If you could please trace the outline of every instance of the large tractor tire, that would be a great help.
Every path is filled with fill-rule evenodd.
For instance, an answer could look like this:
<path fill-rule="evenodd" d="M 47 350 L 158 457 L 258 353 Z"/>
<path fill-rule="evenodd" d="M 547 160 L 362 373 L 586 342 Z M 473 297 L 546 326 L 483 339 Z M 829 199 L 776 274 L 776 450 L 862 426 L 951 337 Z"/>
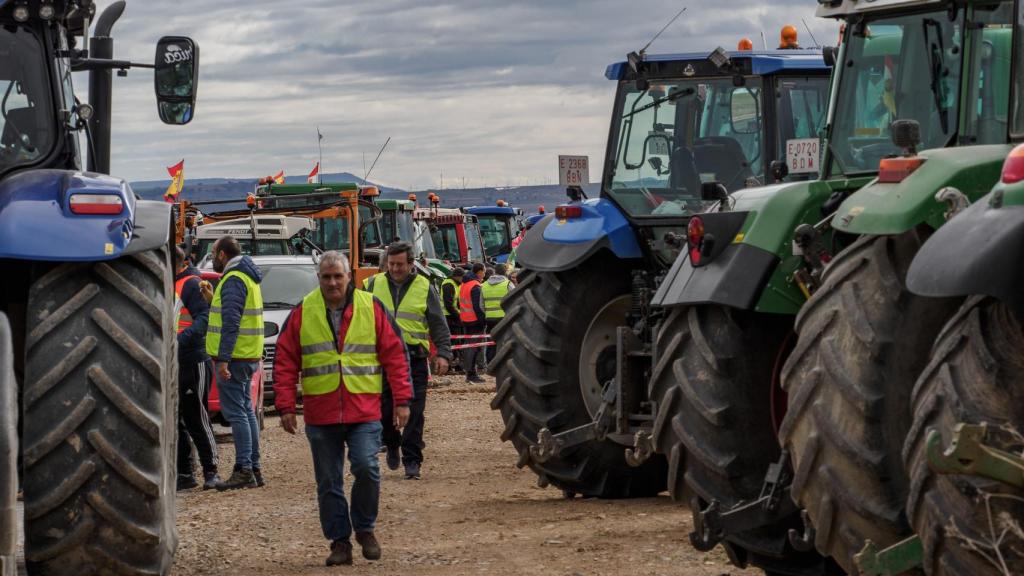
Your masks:
<path fill-rule="evenodd" d="M 162 248 L 101 263 L 59 264 L 34 281 L 29 291 L 26 343 L 26 376 L 23 388 L 23 446 L 26 558 L 31 574 L 109 573 L 128 574 L 164 574 L 169 570 L 177 543 L 175 527 L 175 463 L 177 396 L 173 285 L 169 252 Z"/>
<path fill-rule="evenodd" d="M 500 411 L 505 424 L 501 439 L 512 442 L 519 454 L 518 467 L 529 466 L 538 476 L 541 487 L 550 484 L 566 492 L 587 497 L 620 498 L 653 496 L 664 490 L 667 473 L 665 459 L 657 454 L 639 467 L 630 467 L 625 460 L 625 447 L 632 444 L 632 439 L 616 438 L 589 441 L 545 462 L 539 462 L 531 456 L 530 447 L 536 444 L 539 429 L 545 428 L 557 433 L 591 422 L 600 400 L 601 383 L 615 375 L 615 338 L 607 338 L 610 321 L 629 294 L 629 270 L 601 258 L 586 262 L 583 268 L 557 273 L 527 271 L 520 276 L 522 281 L 503 302 L 507 317 L 495 327 L 493 335 L 498 347 L 491 369 L 496 375 L 497 391 L 491 406 Z"/>
<path fill-rule="evenodd" d="M 958 422 L 990 424 L 987 444 L 1018 454 L 1022 451 L 1021 439 L 999 433 L 998 426 L 1007 425 L 1019 432 L 1024 425 L 1024 325 L 1011 309 L 994 299 L 973 296 L 949 323 L 936 344 L 931 361 L 924 371 L 913 392 L 913 424 L 906 440 L 904 456 L 911 483 L 906 509 L 912 525 L 923 542 L 925 572 L 932 576 L 1024 574 L 1024 542 L 1011 531 L 1007 533 L 998 553 L 982 544 L 974 548 L 968 541 L 992 544 L 1009 526 L 1005 519 L 1020 524 L 1024 518 L 1024 490 L 978 476 L 935 474 L 929 467 L 926 450 L 926 438 L 933 429 L 941 434 L 944 447 L 949 445 L 954 427 Z"/>
<path fill-rule="evenodd" d="M 674 499 L 685 502 L 692 495 L 701 509 L 716 500 L 723 510 L 759 498 L 769 465 L 779 460 L 781 454 L 773 412 L 777 365 L 792 332 L 792 318 L 734 310 L 717 306 L 676 307 L 658 329 L 656 364 L 652 379 L 652 396 L 659 406 L 653 434 L 657 451 L 669 456 L 669 490 Z M 723 543 L 731 559 L 741 566 L 751 563 L 777 574 L 823 574 L 824 562 L 818 554 L 797 552 L 788 543 L 788 531 L 799 527 L 799 516 L 793 515 L 778 524 L 731 536 Z"/>
<path fill-rule="evenodd" d="M 899 455 L 910 424 L 910 396 L 913 385 L 926 363 L 935 337 L 957 308 L 958 299 L 932 299 L 913 295 L 905 287 L 906 271 L 924 239 L 915 230 L 898 236 L 862 237 L 838 255 L 825 272 L 821 286 L 797 317 L 798 341 L 783 370 L 782 381 L 788 396 L 788 408 L 779 435 L 791 455 L 794 472 L 792 495 L 799 506 L 806 509 L 815 531 L 815 546 L 820 553 L 833 558 L 848 572 L 856 572 L 853 558 L 869 539 L 882 549 L 912 534 L 904 509 L 909 482 Z"/>

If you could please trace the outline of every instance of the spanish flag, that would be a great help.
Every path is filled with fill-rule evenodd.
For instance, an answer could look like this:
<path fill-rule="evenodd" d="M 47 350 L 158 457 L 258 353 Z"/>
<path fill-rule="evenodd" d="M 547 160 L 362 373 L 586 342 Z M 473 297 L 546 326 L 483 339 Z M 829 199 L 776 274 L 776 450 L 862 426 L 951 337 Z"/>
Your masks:
<path fill-rule="evenodd" d="M 272 177 L 274 183 L 277 184 L 284 184 L 285 182 L 284 171 L 282 170 L 277 174 Z"/>
<path fill-rule="evenodd" d="M 172 180 L 164 196 L 166 202 L 171 203 L 176 202 L 177 198 L 180 194 L 183 188 L 184 180 L 183 167 L 184 169 L 184 160 L 182 160 L 173 166 L 167 168 L 169 174 Z"/>
<path fill-rule="evenodd" d="M 319 173 L 320 165 L 318 161 L 313 169 L 309 174 L 306 181 L 310 184 L 316 183 L 317 177 Z"/>

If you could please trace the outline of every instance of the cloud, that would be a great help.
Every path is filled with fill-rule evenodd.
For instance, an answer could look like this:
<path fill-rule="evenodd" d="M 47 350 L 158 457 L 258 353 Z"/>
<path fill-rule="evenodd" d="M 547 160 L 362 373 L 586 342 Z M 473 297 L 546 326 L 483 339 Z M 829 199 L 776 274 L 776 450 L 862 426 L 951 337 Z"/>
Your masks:
<path fill-rule="evenodd" d="M 437 186 L 442 169 L 447 180 L 474 186 L 536 183 L 557 177 L 555 156 L 560 153 L 588 154 L 596 167 L 602 161 L 615 85 L 602 77 L 606 66 L 645 44 L 684 4 L 673 0 L 640 0 L 630 3 L 608 0 L 519 1 L 335 0 L 246 0 L 155 2 L 132 1 L 114 31 L 118 58 L 151 59 L 156 41 L 162 35 L 190 35 L 200 44 L 201 77 L 196 119 L 186 127 L 166 127 L 157 120 L 150 73 L 134 69 L 127 79 L 116 78 L 113 172 L 132 180 L 160 179 L 166 167 L 185 157 L 187 177 L 253 177 L 272 173 L 305 174 L 317 160 L 316 126 L 324 133 L 324 169 L 361 173 L 364 152 L 370 161 L 389 135 L 393 140 L 374 172 L 374 178 L 388 185 L 416 189 Z M 782 25 L 806 19 L 820 41 L 835 40 L 835 23 L 813 19 L 814 5 L 802 0 L 776 2 L 706 1 L 689 3 L 688 12 L 655 43 L 650 52 L 709 51 L 719 45 L 731 48 L 741 36 L 751 37 L 759 46 L 761 30 L 773 44 Z M 84 95 L 85 77 L 78 77 L 80 92 Z"/>

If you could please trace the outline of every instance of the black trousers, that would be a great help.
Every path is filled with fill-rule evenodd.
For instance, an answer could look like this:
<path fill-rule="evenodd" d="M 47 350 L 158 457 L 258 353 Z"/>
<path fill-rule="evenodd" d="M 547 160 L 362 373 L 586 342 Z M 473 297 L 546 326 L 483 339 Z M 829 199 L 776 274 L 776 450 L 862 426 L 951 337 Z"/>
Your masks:
<path fill-rule="evenodd" d="M 473 347 L 462 350 L 463 365 L 468 378 L 478 376 L 478 364 L 482 362 L 484 357 L 482 347 Z M 485 322 L 477 322 L 463 325 L 463 334 L 470 335 L 480 335 L 485 333 L 486 327 Z M 464 344 L 480 344 L 482 339 L 468 339 L 463 341 Z"/>
<path fill-rule="evenodd" d="M 394 425 L 393 416 L 394 412 L 391 392 L 389 387 L 385 387 L 382 397 L 382 438 L 384 446 L 390 449 L 400 448 L 403 465 L 422 463 L 425 445 L 423 438 L 425 420 L 424 416 L 427 392 L 427 384 L 429 376 L 428 358 L 410 357 L 410 364 L 414 396 L 410 406 L 410 416 L 406 427 L 400 431 Z"/>
<path fill-rule="evenodd" d="M 192 444 L 194 444 L 204 473 L 217 472 L 218 454 L 208 409 L 209 386 L 214 369 L 212 359 L 199 363 L 182 364 L 179 368 L 179 408 L 177 457 L 178 473 L 184 475 L 193 475 Z"/>
<path fill-rule="evenodd" d="M 496 354 L 497 348 L 496 346 L 489 346 L 484 348 L 486 356 L 486 361 L 488 365 L 492 362 Z M 502 320 L 500 319 L 486 319 L 486 329 L 488 334 L 493 334 L 494 327 Z"/>

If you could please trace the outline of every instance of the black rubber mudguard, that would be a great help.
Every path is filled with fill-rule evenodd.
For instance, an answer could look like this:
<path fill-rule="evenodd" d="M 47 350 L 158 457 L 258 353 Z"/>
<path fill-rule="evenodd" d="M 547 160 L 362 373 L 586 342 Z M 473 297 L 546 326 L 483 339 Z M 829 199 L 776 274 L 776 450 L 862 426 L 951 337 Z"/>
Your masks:
<path fill-rule="evenodd" d="M 652 305 L 665 307 L 702 304 L 716 304 L 733 308 L 748 310 L 753 309 L 779 261 L 776 255 L 751 245 L 741 243 L 728 245 L 708 264 L 698 267 L 693 266 L 687 253 L 683 252 L 677 259 L 655 295 Z"/>
<path fill-rule="evenodd" d="M 995 208 L 990 205 L 991 195 L 981 199 L 945 224 L 928 239 L 915 258 L 908 272 L 908 288 L 916 294 L 935 297 L 986 295 L 998 298 L 1012 307 L 1019 313 L 1024 313 L 1024 268 L 1021 264 L 1024 250 L 1024 206 L 1007 206 Z"/>
<path fill-rule="evenodd" d="M 136 200 L 135 218 L 132 239 L 124 251 L 124 255 L 135 254 L 159 248 L 168 244 L 171 240 L 172 221 L 171 210 L 171 205 L 165 202 Z"/>
<path fill-rule="evenodd" d="M 544 237 L 544 231 L 556 219 L 548 217 L 536 224 L 527 234 L 517 249 L 517 264 L 525 268 L 542 272 L 558 272 L 573 269 L 603 248 L 611 249 L 611 243 L 607 236 L 601 236 L 589 241 L 569 244 L 549 242 Z"/>

